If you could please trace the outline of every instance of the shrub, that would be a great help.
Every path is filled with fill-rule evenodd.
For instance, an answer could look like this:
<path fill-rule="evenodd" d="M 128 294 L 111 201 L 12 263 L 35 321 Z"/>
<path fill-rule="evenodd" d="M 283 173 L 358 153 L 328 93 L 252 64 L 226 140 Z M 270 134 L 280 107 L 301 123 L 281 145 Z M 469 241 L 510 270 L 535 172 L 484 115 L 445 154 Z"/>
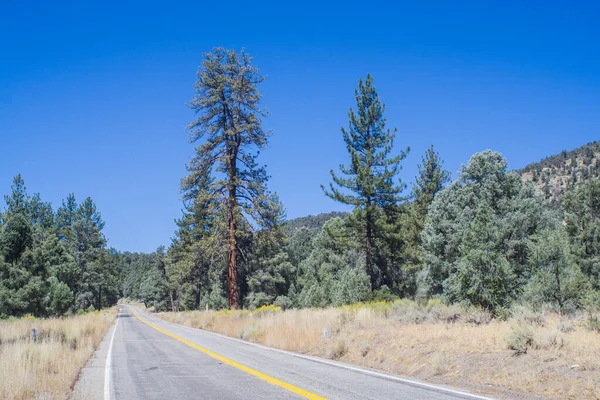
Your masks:
<path fill-rule="evenodd" d="M 433 371 L 434 375 L 442 375 L 448 372 L 450 368 L 450 361 L 448 356 L 444 353 L 436 353 L 432 358 L 432 363 Z"/>
<path fill-rule="evenodd" d="M 266 315 L 277 313 L 282 311 L 281 307 L 280 307 L 273 305 L 265 305 L 267 306 L 262 306 L 253 311 L 253 315 L 259 317 Z"/>
<path fill-rule="evenodd" d="M 276 298 L 274 302 L 274 306 L 281 308 L 282 310 L 286 310 L 291 308 L 293 307 L 293 303 L 291 299 L 289 297 L 281 295 Z"/>
<path fill-rule="evenodd" d="M 381 302 L 383 301 L 388 302 L 400 299 L 396 295 L 392 293 L 391 289 L 386 285 L 382 285 L 379 289 L 373 291 L 372 293 L 372 297 L 373 301 L 377 302 Z"/>
<path fill-rule="evenodd" d="M 534 311 L 527 307 L 519 305 L 517 305 L 512 308 L 511 312 L 512 318 L 517 321 L 532 325 L 541 327 L 545 326 L 546 322 L 544 315 L 540 312 Z"/>
<path fill-rule="evenodd" d="M 492 314 L 487 310 L 480 308 L 469 308 L 466 313 L 464 317 L 464 321 L 471 324 L 478 325 L 488 324 L 492 319 Z"/>
<path fill-rule="evenodd" d="M 242 310 L 238 310 L 234 313 L 233 313 L 231 317 L 233 320 L 237 320 L 244 319 L 248 316 L 252 314 L 251 313 L 249 310 L 243 309 Z"/>
<path fill-rule="evenodd" d="M 564 333 L 568 333 L 573 331 L 575 330 L 575 326 L 572 322 L 568 321 L 561 321 L 558 327 L 560 331 Z"/>
<path fill-rule="evenodd" d="M 347 323 L 353 322 L 355 319 L 355 310 L 343 310 L 339 315 L 338 317 L 339 325 L 343 326 Z"/>
<path fill-rule="evenodd" d="M 209 329 L 215 324 L 216 320 L 216 313 L 213 313 L 209 315 L 209 317 L 205 319 L 200 321 L 199 324 L 198 328 L 206 330 L 207 329 Z"/>
<path fill-rule="evenodd" d="M 494 315 L 495 318 L 502 321 L 507 321 L 512 316 L 511 311 L 511 310 L 505 307 L 499 307 L 499 308 L 495 310 Z"/>
<path fill-rule="evenodd" d="M 460 307 L 455 305 L 449 306 L 444 304 L 438 299 L 432 299 L 427 303 L 426 310 L 426 318 L 434 322 L 454 323 L 459 321 L 463 312 L 463 311 Z"/>
<path fill-rule="evenodd" d="M 369 343 L 365 341 L 362 341 L 359 346 L 360 354 L 361 352 L 362 357 L 364 357 L 370 352 L 371 348 Z"/>
<path fill-rule="evenodd" d="M 55 315 L 62 315 L 66 313 L 75 299 L 68 285 L 63 282 L 59 282 L 56 277 L 51 278 L 50 297 L 50 311 Z"/>
<path fill-rule="evenodd" d="M 345 341 L 343 340 L 340 340 L 336 341 L 331 349 L 329 354 L 330 358 L 334 359 L 338 359 L 344 356 L 348 351 L 348 347 Z"/>
<path fill-rule="evenodd" d="M 598 315 L 594 315 L 590 314 L 588 318 L 588 328 L 593 331 L 600 333 L 600 318 Z"/>
<path fill-rule="evenodd" d="M 558 334 L 555 332 L 548 332 L 541 340 L 540 347 L 548 349 L 553 348 L 557 348 L 559 349 L 565 346 L 565 340 L 563 336 Z"/>
<path fill-rule="evenodd" d="M 532 330 L 530 326 L 525 325 L 521 324 L 517 324 L 512 326 L 510 331 L 508 335 L 505 340 L 508 348 L 515 351 L 515 355 L 526 354 L 528 349 L 534 347 L 534 335 Z"/>
<path fill-rule="evenodd" d="M 439 299 L 430 299 L 426 302 L 417 302 L 403 299 L 393 303 L 390 315 L 401 323 L 414 323 L 418 324 L 425 323 L 434 323 L 438 322 L 447 323 L 453 323 L 458 322 L 465 317 L 466 311 L 458 305 L 446 305 Z"/>
<path fill-rule="evenodd" d="M 587 321 L 587 327 L 591 330 L 600 333 L 600 291 L 590 291 L 587 295 L 584 301 L 584 307 L 587 312 L 588 316 Z"/>
<path fill-rule="evenodd" d="M 256 341 L 260 332 L 260 328 L 255 324 L 250 324 L 243 326 L 239 331 L 239 337 L 244 340 L 251 341 Z"/>
<path fill-rule="evenodd" d="M 382 315 L 388 317 L 393 308 L 393 303 L 385 301 L 374 301 L 370 302 L 361 302 L 348 305 L 344 305 L 339 308 L 348 313 L 354 313 L 362 309 L 367 309 Z"/>

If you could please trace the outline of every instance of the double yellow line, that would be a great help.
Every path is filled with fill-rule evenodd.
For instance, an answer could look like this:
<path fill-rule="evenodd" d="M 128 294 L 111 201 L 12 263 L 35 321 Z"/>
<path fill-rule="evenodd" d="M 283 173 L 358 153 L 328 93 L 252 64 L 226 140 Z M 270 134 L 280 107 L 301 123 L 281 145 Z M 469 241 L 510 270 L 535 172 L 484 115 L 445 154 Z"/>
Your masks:
<path fill-rule="evenodd" d="M 227 358 L 169 332 L 160 328 L 155 325 L 148 322 L 143 319 L 130 307 L 129 308 L 132 313 L 138 320 L 164 334 L 189 346 L 207 355 L 220 361 L 225 364 L 229 365 L 274 385 L 278 386 L 307 399 L 316 400 L 326 400 L 326 398 L 313 393 L 276 378 L 251 368 Z"/>

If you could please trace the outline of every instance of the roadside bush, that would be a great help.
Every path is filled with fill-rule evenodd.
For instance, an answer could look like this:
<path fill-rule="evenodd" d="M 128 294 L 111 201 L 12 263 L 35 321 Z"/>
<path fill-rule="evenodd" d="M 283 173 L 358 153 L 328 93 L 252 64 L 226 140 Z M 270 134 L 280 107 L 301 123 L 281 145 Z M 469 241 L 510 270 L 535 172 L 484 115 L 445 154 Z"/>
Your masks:
<path fill-rule="evenodd" d="M 338 359 L 344 356 L 348 351 L 348 347 L 345 341 L 343 340 L 339 340 L 334 343 L 334 344 L 332 348 L 330 349 L 329 354 L 329 358 L 336 359 Z"/>
<path fill-rule="evenodd" d="M 63 282 L 59 282 L 57 278 L 53 277 L 49 278 L 50 284 L 50 292 L 49 296 L 50 302 L 50 310 L 51 314 L 59 316 L 64 315 L 69 309 L 74 301 L 74 297 L 68 285 Z"/>
<path fill-rule="evenodd" d="M 493 317 L 491 313 L 487 310 L 480 308 L 470 308 L 465 311 L 465 314 L 463 318 L 465 322 L 476 325 L 480 325 L 487 324 L 491 321 Z"/>
<path fill-rule="evenodd" d="M 556 332 L 549 332 L 543 336 L 539 340 L 539 347 L 547 349 L 556 348 L 560 349 L 565 345 L 565 341 L 564 337 Z M 537 345 L 537 340 L 536 343 Z"/>
<path fill-rule="evenodd" d="M 442 375 L 446 373 L 450 370 L 450 359 L 446 353 L 441 352 L 433 355 L 432 360 L 433 375 Z"/>
<path fill-rule="evenodd" d="M 526 354 L 528 349 L 534 347 L 534 335 L 533 331 L 530 326 L 522 324 L 518 324 L 512 326 L 505 340 L 508 348 L 515 351 L 515 355 Z"/>
<path fill-rule="evenodd" d="M 588 322 L 588 328 L 591 330 L 596 332 L 600 334 L 600 317 L 597 315 L 589 315 Z"/>
<path fill-rule="evenodd" d="M 428 303 L 425 310 L 429 319 L 433 322 L 454 323 L 460 321 L 461 317 L 464 312 L 464 310 L 459 306 L 454 305 L 450 306 L 443 304 L 440 300 L 436 299 L 431 299 Z"/>
<path fill-rule="evenodd" d="M 239 333 L 238 335 L 241 339 L 249 341 L 256 341 L 260 333 L 260 329 L 258 325 L 251 323 L 253 324 L 246 325 L 241 328 L 240 327 Z"/>
<path fill-rule="evenodd" d="M 243 310 L 237 310 L 236 312 L 231 315 L 233 320 L 237 320 L 244 319 L 249 316 L 251 315 L 251 311 L 250 311 L 246 309 L 241 309 Z"/>
<path fill-rule="evenodd" d="M 587 313 L 587 327 L 591 330 L 600 333 L 600 291 L 590 291 L 584 300 L 584 308 Z"/>
<path fill-rule="evenodd" d="M 390 288 L 386 285 L 382 285 L 379 289 L 373 291 L 372 293 L 372 297 L 373 301 L 378 302 L 383 302 L 381 301 L 389 302 L 397 300 L 399 300 L 399 297 L 392 292 Z"/>
<path fill-rule="evenodd" d="M 575 330 L 575 326 L 572 322 L 568 321 L 562 321 L 559 325 L 559 330 L 564 333 L 568 333 L 573 331 Z"/>
<path fill-rule="evenodd" d="M 274 305 L 266 305 L 260 307 L 253 311 L 253 315 L 257 317 L 261 317 L 267 315 L 277 313 L 282 311 L 282 308 Z"/>
<path fill-rule="evenodd" d="M 372 311 L 383 316 L 388 317 L 393 309 L 393 303 L 385 301 L 374 301 L 372 302 L 362 302 L 346 305 L 339 307 L 344 311 L 352 313 L 365 309 Z"/>
<path fill-rule="evenodd" d="M 362 341 L 359 346 L 359 350 L 362 356 L 362 357 L 366 357 L 369 352 L 370 352 L 371 348 L 370 344 L 366 341 Z"/>
<path fill-rule="evenodd" d="M 287 296 L 286 296 L 281 295 L 276 298 L 274 302 L 274 306 L 281 308 L 282 310 L 286 310 L 292 308 L 293 306 L 293 301 Z"/>
<path fill-rule="evenodd" d="M 515 305 L 511 310 L 511 315 L 514 320 L 525 323 L 530 325 L 542 327 L 546 325 L 546 320 L 542 312 L 534 311 L 527 307 L 520 305 Z"/>
<path fill-rule="evenodd" d="M 466 313 L 464 308 L 458 305 L 447 305 L 438 299 L 430 299 L 425 303 L 421 303 L 405 299 L 392 303 L 392 309 L 390 316 L 401 323 L 407 324 L 414 323 L 418 324 L 425 323 L 434 323 L 438 322 L 447 323 L 453 323 L 461 321 Z"/>
<path fill-rule="evenodd" d="M 568 234 L 560 223 L 550 229 L 545 229 L 533 237 L 529 245 L 530 253 L 528 261 L 529 268 L 532 272 L 532 276 L 524 287 L 521 297 L 522 301 L 537 309 L 548 307 L 556 311 L 571 313 L 580 308 L 583 295 L 588 292 L 590 287 L 588 279 L 582 272 L 570 250 Z"/>

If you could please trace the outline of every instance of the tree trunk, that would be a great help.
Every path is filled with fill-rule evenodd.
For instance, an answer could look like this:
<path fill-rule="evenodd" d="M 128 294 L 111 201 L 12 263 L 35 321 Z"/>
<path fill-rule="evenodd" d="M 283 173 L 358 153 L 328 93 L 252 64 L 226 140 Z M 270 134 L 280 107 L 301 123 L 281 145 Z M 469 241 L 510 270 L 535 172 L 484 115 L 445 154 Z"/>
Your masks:
<path fill-rule="evenodd" d="M 366 247 L 366 264 L 367 274 L 369 275 L 371 286 L 371 290 L 375 290 L 377 287 L 377 280 L 375 273 L 373 259 L 373 225 L 372 204 L 374 200 L 372 194 L 367 194 L 367 202 L 365 211 L 366 233 L 365 231 Z M 368 183 L 369 187 L 373 187 L 373 156 L 375 149 L 371 147 L 367 153 Z M 371 143 L 370 139 L 371 133 L 371 124 L 368 125 L 366 135 L 369 143 Z"/>
<path fill-rule="evenodd" d="M 195 304 L 195 309 L 199 309 L 201 298 L 201 287 L 200 278 L 198 277 L 196 277 L 197 281 L 196 282 Z"/>
<path fill-rule="evenodd" d="M 176 312 L 175 305 L 173 297 L 173 290 L 171 289 L 169 289 L 169 294 L 171 305 L 172 312 Z"/>
<path fill-rule="evenodd" d="M 373 236 L 371 220 L 371 215 L 368 210 L 366 213 L 366 233 L 365 237 L 366 241 L 366 269 L 370 279 L 371 285 L 371 289 L 375 290 L 377 286 L 377 280 L 375 274 L 373 263 Z"/>
<path fill-rule="evenodd" d="M 229 298 L 229 305 L 231 309 L 238 309 L 238 293 L 237 276 L 236 253 L 236 239 L 235 235 L 236 231 L 235 226 L 235 214 L 233 210 L 230 210 L 229 215 L 229 244 L 228 267 Z"/>
<path fill-rule="evenodd" d="M 563 305 L 562 296 L 561 283 L 560 276 L 560 272 L 558 264 L 558 262 L 555 262 L 554 269 L 555 278 L 557 286 L 557 294 L 556 298 L 558 302 L 559 306 L 560 313 L 562 313 Z"/>
<path fill-rule="evenodd" d="M 229 246 L 228 263 L 229 303 L 230 309 L 238 309 L 239 303 L 239 299 L 237 277 L 237 256 L 236 233 L 237 192 L 236 180 L 237 176 L 237 147 L 232 147 L 229 152 L 230 156 L 230 170 L 228 171 L 229 185 L 228 213 L 229 221 Z"/>

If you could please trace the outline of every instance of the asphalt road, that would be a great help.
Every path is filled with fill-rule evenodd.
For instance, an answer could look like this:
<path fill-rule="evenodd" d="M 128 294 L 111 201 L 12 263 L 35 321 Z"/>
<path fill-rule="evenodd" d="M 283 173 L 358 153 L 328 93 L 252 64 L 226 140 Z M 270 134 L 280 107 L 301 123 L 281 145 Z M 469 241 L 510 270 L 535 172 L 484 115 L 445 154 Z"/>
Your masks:
<path fill-rule="evenodd" d="M 384 374 L 371 370 L 251 344 L 200 330 L 168 323 L 130 306 L 121 306 L 118 319 L 81 375 L 74 392 L 74 399 L 132 400 L 137 399 L 269 399 L 429 399 L 433 400 L 462 399 L 483 399 L 487 397 L 461 392 L 453 388 L 434 385 L 402 377 Z"/>

